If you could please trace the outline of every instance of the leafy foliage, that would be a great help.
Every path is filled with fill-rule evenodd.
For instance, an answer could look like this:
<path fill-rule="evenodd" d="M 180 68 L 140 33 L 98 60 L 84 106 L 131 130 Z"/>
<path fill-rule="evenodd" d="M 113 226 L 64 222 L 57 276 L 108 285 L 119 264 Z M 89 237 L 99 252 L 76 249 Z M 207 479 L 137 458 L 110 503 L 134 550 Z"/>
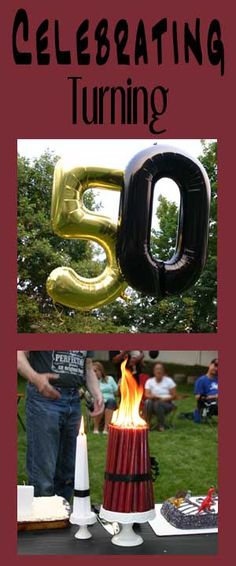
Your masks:
<path fill-rule="evenodd" d="M 47 294 L 45 285 L 47 276 L 54 268 L 62 265 L 71 267 L 81 275 L 90 277 L 99 274 L 103 264 L 98 254 L 94 254 L 93 247 L 88 241 L 78 240 L 64 240 L 53 234 L 50 223 L 51 191 L 54 167 L 58 158 L 49 152 L 32 162 L 20 156 L 18 160 L 18 331 L 23 332 L 150 332 L 215 332 L 217 327 L 217 239 L 216 144 L 203 142 L 200 159 L 207 171 L 211 184 L 212 193 L 210 219 L 209 248 L 207 264 L 200 278 L 193 288 L 178 297 L 172 297 L 159 302 L 154 298 L 147 297 L 131 289 L 126 292 L 127 300 L 118 299 L 113 303 L 88 313 L 82 313 L 63 307 L 55 308 Z M 158 230 L 152 230 L 151 251 L 154 256 L 167 259 L 172 256 L 175 246 L 178 211 L 176 204 L 160 196 L 157 210 Z M 96 207 L 93 190 L 86 193 L 86 205 L 93 211 Z"/>
<path fill-rule="evenodd" d="M 185 332 L 189 333 L 196 332 L 216 332 L 217 328 L 217 202 L 216 179 L 217 168 L 216 161 L 216 143 L 208 144 L 202 141 L 203 153 L 199 158 L 206 169 L 211 183 L 211 200 L 208 257 L 203 273 L 195 285 L 189 290 L 179 296 L 165 298 L 160 302 L 153 298 L 143 296 L 139 293 L 131 292 L 129 300 L 125 307 L 117 301 L 103 309 L 103 317 L 105 311 L 107 317 L 115 317 L 131 331 L 148 332 L 176 332 L 180 333 Z M 151 247 L 151 255 L 164 259 L 168 259 L 174 254 L 176 238 L 176 228 L 178 221 L 178 209 L 176 203 L 168 201 L 164 196 L 159 196 L 159 202 L 157 210 L 158 230 L 152 230 Z"/>
<path fill-rule="evenodd" d="M 81 275 L 89 277 L 97 275 L 101 269 L 100 262 L 93 259 L 93 247 L 89 242 L 82 240 L 64 240 L 53 234 L 50 221 L 51 197 L 51 191 L 54 167 L 58 157 L 48 152 L 32 162 L 22 157 L 18 157 L 18 331 L 23 332 L 73 332 L 86 330 L 88 315 L 76 313 L 66 308 L 55 308 L 46 291 L 46 280 L 51 271 L 60 265 L 69 266 L 78 271 Z M 92 210 L 96 209 L 93 191 L 87 191 L 85 197 L 86 206 Z M 99 331 L 101 324 L 93 317 L 90 322 L 88 331 Z"/>

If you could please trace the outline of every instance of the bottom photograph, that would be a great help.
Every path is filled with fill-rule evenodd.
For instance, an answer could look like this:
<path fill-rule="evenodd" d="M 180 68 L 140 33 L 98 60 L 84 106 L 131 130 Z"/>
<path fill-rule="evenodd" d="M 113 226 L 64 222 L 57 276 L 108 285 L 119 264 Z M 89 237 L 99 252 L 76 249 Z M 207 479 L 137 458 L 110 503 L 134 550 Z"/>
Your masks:
<path fill-rule="evenodd" d="M 17 403 L 18 447 L 17 509 L 18 555 L 138 555 L 185 554 L 196 555 L 217 553 L 218 509 L 218 351 L 163 350 L 159 351 L 133 350 L 125 351 L 91 350 L 31 350 L 17 352 Z"/>

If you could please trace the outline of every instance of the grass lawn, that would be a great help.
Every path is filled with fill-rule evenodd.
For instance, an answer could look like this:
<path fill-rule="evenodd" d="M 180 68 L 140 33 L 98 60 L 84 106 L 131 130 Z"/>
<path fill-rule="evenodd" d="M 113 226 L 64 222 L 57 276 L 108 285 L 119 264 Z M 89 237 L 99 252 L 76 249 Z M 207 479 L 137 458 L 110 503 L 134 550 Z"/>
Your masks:
<path fill-rule="evenodd" d="M 166 430 L 163 434 L 153 430 L 149 435 L 150 454 L 158 459 L 160 468 L 160 475 L 154 483 L 156 501 L 160 502 L 173 495 L 179 490 L 190 489 L 194 495 L 205 494 L 211 485 L 218 486 L 217 470 L 218 464 L 218 434 L 216 422 L 209 424 L 196 424 L 192 421 L 178 419 L 178 415 L 182 412 L 192 411 L 195 407 L 195 401 L 192 394 L 192 386 L 178 386 L 178 393 L 189 393 L 188 398 L 177 401 L 177 410 L 174 419 L 174 427 Z M 89 431 L 88 437 L 91 501 L 98 503 L 102 501 L 103 483 L 106 456 L 107 436 L 101 434 L 95 435 Z M 18 421 L 18 483 L 28 482 L 25 468 L 26 435 Z M 25 419 L 24 408 L 24 399 L 22 399 L 18 408 L 24 422 Z M 19 379 L 18 391 L 24 391 L 25 383 Z"/>

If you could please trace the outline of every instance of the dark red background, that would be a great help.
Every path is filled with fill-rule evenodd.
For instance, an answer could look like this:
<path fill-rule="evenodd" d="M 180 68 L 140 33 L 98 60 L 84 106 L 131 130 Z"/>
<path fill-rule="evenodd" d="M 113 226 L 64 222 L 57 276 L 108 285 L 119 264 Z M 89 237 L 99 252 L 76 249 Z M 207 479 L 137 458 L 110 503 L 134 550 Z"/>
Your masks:
<path fill-rule="evenodd" d="M 195 564 L 199 563 L 232 564 L 234 545 L 234 515 L 232 501 L 235 485 L 233 472 L 234 448 L 234 341 L 234 307 L 235 285 L 234 275 L 235 179 L 234 107 L 236 98 L 233 80 L 235 75 L 235 15 L 230 1 L 219 2 L 202 0 L 194 3 L 181 0 L 175 3 L 168 0 L 161 2 L 146 0 L 143 4 L 121 0 L 115 4 L 108 1 L 92 2 L 88 0 L 83 3 L 70 0 L 61 3 L 49 0 L 16 2 L 11 0 L 2 9 L 0 42 L 1 64 L 1 140 L 2 144 L 1 187 L 2 192 L 1 223 L 2 228 L 1 249 L 2 255 L 1 300 L 3 352 L 1 358 L 1 419 L 1 512 L 4 530 L 2 548 L 6 562 L 14 564 L 39 564 L 45 562 L 45 557 L 16 557 L 15 498 L 16 468 L 16 349 L 86 348 L 107 349 L 135 347 L 145 349 L 219 349 L 222 388 L 221 395 L 220 440 L 220 485 L 221 495 L 220 518 L 220 548 L 218 556 L 206 557 L 146 557 L 145 562 L 150 563 L 157 559 L 159 563 Z M 70 87 L 66 77 L 73 74 L 83 76 L 83 84 L 121 85 L 129 75 L 138 83 L 150 88 L 159 83 L 169 88 L 168 110 L 159 123 L 168 130 L 161 138 L 217 138 L 219 171 L 219 233 L 218 259 L 219 271 L 219 333 L 215 335 L 61 335 L 17 335 L 16 322 L 16 203 L 17 189 L 16 166 L 16 138 L 132 138 L 151 137 L 146 126 L 71 126 Z M 59 19 L 61 23 L 61 44 L 63 49 L 72 48 L 76 26 L 88 16 L 92 32 L 101 17 L 107 17 L 111 26 L 120 18 L 128 19 L 130 26 L 130 40 L 128 46 L 131 55 L 133 50 L 132 36 L 139 18 L 144 18 L 147 31 L 162 17 L 177 20 L 179 25 L 185 21 L 192 22 L 200 16 L 203 41 L 203 66 L 199 67 L 192 57 L 191 64 L 173 66 L 171 53 L 164 53 L 164 62 L 161 68 L 154 65 L 118 69 L 112 58 L 108 64 L 100 68 L 92 64 L 85 68 L 56 66 L 54 54 L 49 67 L 38 67 L 35 63 L 29 67 L 15 66 L 12 55 L 11 40 L 13 21 L 17 8 L 26 8 L 30 17 L 30 46 L 34 45 L 35 30 L 44 18 Z M 211 67 L 206 56 L 206 36 L 209 24 L 214 17 L 220 20 L 225 51 L 225 75 L 221 78 L 219 67 Z M 79 557 L 51 556 L 50 563 L 77 562 Z M 127 557 L 129 564 L 144 562 L 143 556 Z M 95 558 L 98 564 L 111 562 L 109 556 Z M 84 556 L 83 563 L 94 563 L 94 558 Z M 113 563 L 122 561 L 124 557 L 112 557 Z"/>

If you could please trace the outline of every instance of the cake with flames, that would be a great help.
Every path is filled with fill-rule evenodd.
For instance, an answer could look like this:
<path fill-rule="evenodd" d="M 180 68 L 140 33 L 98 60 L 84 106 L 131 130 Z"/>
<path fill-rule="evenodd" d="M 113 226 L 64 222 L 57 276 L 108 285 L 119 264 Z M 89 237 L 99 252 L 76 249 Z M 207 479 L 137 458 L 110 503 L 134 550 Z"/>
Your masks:
<path fill-rule="evenodd" d="M 139 407 L 143 392 L 143 388 L 136 381 L 133 375 L 126 367 L 126 359 L 121 365 L 122 376 L 120 385 L 121 399 L 119 409 L 113 413 L 112 423 L 109 426 L 109 431 L 105 477 L 103 507 L 104 512 L 108 512 L 123 514 L 136 514 L 136 521 L 147 520 L 155 515 L 155 510 L 153 484 L 152 470 L 148 444 L 148 427 L 146 423 L 139 413 Z"/>
<path fill-rule="evenodd" d="M 161 513 L 163 516 L 170 524 L 179 529 L 206 529 L 217 528 L 218 524 L 218 496 L 216 493 L 214 488 L 210 488 L 206 496 L 192 497 L 190 492 L 180 492 L 176 494 L 176 496 L 169 499 L 164 502 L 161 508 Z"/>

